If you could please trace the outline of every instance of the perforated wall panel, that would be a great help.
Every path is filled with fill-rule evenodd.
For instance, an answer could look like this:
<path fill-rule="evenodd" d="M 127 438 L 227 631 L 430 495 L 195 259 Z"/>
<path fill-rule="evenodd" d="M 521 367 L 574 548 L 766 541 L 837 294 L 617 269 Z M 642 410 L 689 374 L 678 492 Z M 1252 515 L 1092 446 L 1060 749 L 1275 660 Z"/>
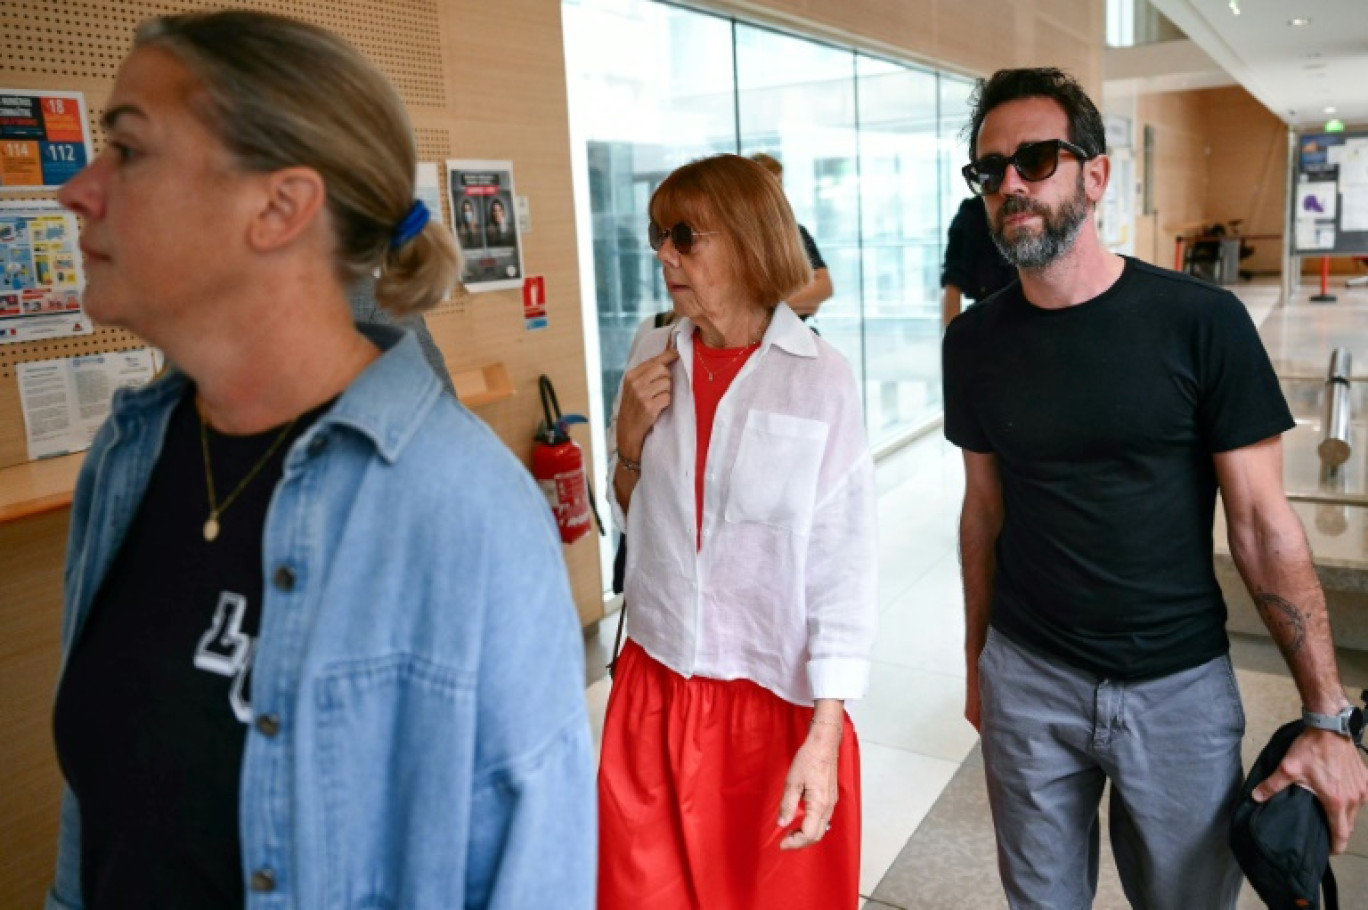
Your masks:
<path fill-rule="evenodd" d="M 173 12 L 222 7 L 219 3 L 163 3 L 134 0 L 117 3 L 69 0 L 56 4 L 34 0 L 6 0 L 0 7 L 0 46 L 7 71 L 30 74 L 112 80 L 129 48 L 135 27 L 145 19 Z M 233 5 L 268 11 L 316 22 L 344 36 L 384 70 L 408 104 L 443 106 L 446 100 L 436 0 L 386 0 L 382 3 L 359 0 L 335 0 L 327 4 L 300 2 L 248 2 Z"/>

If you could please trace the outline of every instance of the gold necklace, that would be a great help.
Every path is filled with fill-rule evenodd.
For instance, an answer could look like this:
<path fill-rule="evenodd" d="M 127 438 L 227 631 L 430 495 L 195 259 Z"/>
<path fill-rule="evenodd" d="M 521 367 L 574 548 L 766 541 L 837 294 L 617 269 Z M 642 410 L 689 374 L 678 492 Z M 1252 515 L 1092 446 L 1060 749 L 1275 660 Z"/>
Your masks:
<path fill-rule="evenodd" d="M 207 435 L 207 427 L 203 417 L 197 410 L 200 424 L 200 436 L 207 488 L 209 509 L 209 514 L 202 529 L 205 542 L 214 542 L 220 533 L 220 516 L 225 512 L 263 468 L 283 443 L 297 422 L 299 417 L 294 418 L 284 427 L 263 456 L 233 490 L 221 505 L 217 503 L 215 485 L 212 473 Z"/>
<path fill-rule="evenodd" d="M 735 364 L 749 353 L 760 343 L 754 342 L 742 348 L 740 352 L 733 357 L 722 367 L 717 370 L 717 374 L 723 374 L 732 368 Z M 703 354 L 699 351 L 698 362 L 704 371 L 709 382 L 713 382 L 715 378 L 715 374 L 708 366 Z M 698 343 L 702 345 L 701 338 Z"/>
<path fill-rule="evenodd" d="M 751 342 L 745 346 L 721 368 L 717 370 L 717 374 L 723 374 L 760 344 L 773 315 L 772 309 L 765 316 L 755 341 Z M 713 382 L 716 374 L 709 368 L 701 351 L 702 339 L 700 332 L 695 343 L 701 347 L 697 357 L 698 362 L 704 371 L 709 382 Z"/>

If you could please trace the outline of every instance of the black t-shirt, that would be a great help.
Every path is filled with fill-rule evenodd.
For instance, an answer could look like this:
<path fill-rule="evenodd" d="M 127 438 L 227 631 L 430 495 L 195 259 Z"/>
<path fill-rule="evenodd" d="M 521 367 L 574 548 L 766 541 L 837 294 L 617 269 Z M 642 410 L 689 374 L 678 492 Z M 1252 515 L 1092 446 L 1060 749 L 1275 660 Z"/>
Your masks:
<path fill-rule="evenodd" d="M 1015 281 L 1017 277 L 1016 269 L 1006 261 L 992 240 L 985 207 L 982 197 L 971 197 L 963 201 L 949 228 L 941 286 L 954 285 L 970 300 L 981 301 Z"/>
<path fill-rule="evenodd" d="M 1226 651 L 1225 608 L 1214 575 L 1212 530 L 1217 484 L 1212 456 L 1275 436 L 1294 425 L 1271 365 L 1247 311 L 1232 293 L 1128 258 L 1122 277 L 1094 300 L 1056 311 L 1033 307 L 1016 284 L 951 321 L 944 343 L 945 434 L 965 450 L 996 455 L 1006 515 L 997 545 L 990 623 L 1007 638 L 1102 676 L 1128 680 L 1163 675 L 1200 664 Z"/>
<path fill-rule="evenodd" d="M 177 907 L 240 909 L 244 904 L 238 821 L 239 777 L 251 710 L 251 673 L 261 615 L 263 586 L 262 537 L 267 509 L 290 445 L 330 404 L 300 418 L 255 477 L 221 515 L 219 538 L 208 544 L 201 531 L 208 514 L 206 477 L 192 386 L 172 415 L 161 454 L 123 544 L 97 596 L 62 677 L 53 717 L 59 763 L 81 809 L 81 885 L 86 908 Z M 283 427 L 250 436 L 228 436 L 209 431 L 210 462 L 220 505 L 282 435 Z"/>

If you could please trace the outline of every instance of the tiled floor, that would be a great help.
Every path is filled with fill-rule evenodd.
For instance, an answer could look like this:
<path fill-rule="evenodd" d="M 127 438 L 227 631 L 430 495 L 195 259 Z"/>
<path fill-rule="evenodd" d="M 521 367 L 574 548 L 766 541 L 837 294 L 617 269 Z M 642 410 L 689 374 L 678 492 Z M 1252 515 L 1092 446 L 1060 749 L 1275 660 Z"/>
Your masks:
<path fill-rule="evenodd" d="M 861 737 L 864 831 L 861 891 L 868 909 L 989 910 L 1003 906 L 975 732 L 962 718 L 964 675 L 962 652 L 963 620 L 956 551 L 956 523 L 963 484 L 960 456 L 936 431 L 880 462 L 878 471 L 880 535 L 880 622 L 870 694 L 849 708 Z M 1346 343 L 1345 325 L 1362 344 L 1361 366 L 1368 367 L 1368 289 L 1355 293 L 1363 306 L 1342 295 L 1343 309 L 1277 308 L 1279 290 L 1270 284 L 1237 288 L 1256 320 L 1265 324 L 1266 341 L 1279 368 L 1322 369 L 1330 347 Z M 1298 697 L 1276 652 L 1266 639 L 1239 637 L 1233 647 L 1248 718 L 1246 749 L 1250 759 L 1279 723 L 1296 715 Z M 1367 907 L 1368 879 L 1368 823 L 1365 819 L 1351 846 L 1351 854 L 1336 860 L 1346 907 Z M 588 643 L 591 678 L 588 697 L 597 736 L 607 698 L 608 680 L 593 681 L 611 644 L 617 616 L 612 616 Z M 1106 855 L 1096 906 L 1101 910 L 1127 906 Z M 1340 664 L 1347 686 L 1368 686 L 1368 653 L 1343 652 Z M 1247 892 L 1240 907 L 1260 906 Z M 1325 357 L 1315 347 L 1320 338 Z"/>

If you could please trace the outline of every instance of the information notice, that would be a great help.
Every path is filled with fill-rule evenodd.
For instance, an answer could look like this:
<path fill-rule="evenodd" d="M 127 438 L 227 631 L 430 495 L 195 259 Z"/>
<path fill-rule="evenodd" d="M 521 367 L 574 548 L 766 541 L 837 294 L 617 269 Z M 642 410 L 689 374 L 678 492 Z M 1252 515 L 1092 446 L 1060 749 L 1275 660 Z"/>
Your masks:
<path fill-rule="evenodd" d="M 140 386 L 150 382 L 160 368 L 161 354 L 150 348 L 77 357 L 20 363 L 16 367 L 29 459 L 35 460 L 83 451 L 89 447 L 96 433 L 108 415 L 113 395 L 119 388 Z"/>

